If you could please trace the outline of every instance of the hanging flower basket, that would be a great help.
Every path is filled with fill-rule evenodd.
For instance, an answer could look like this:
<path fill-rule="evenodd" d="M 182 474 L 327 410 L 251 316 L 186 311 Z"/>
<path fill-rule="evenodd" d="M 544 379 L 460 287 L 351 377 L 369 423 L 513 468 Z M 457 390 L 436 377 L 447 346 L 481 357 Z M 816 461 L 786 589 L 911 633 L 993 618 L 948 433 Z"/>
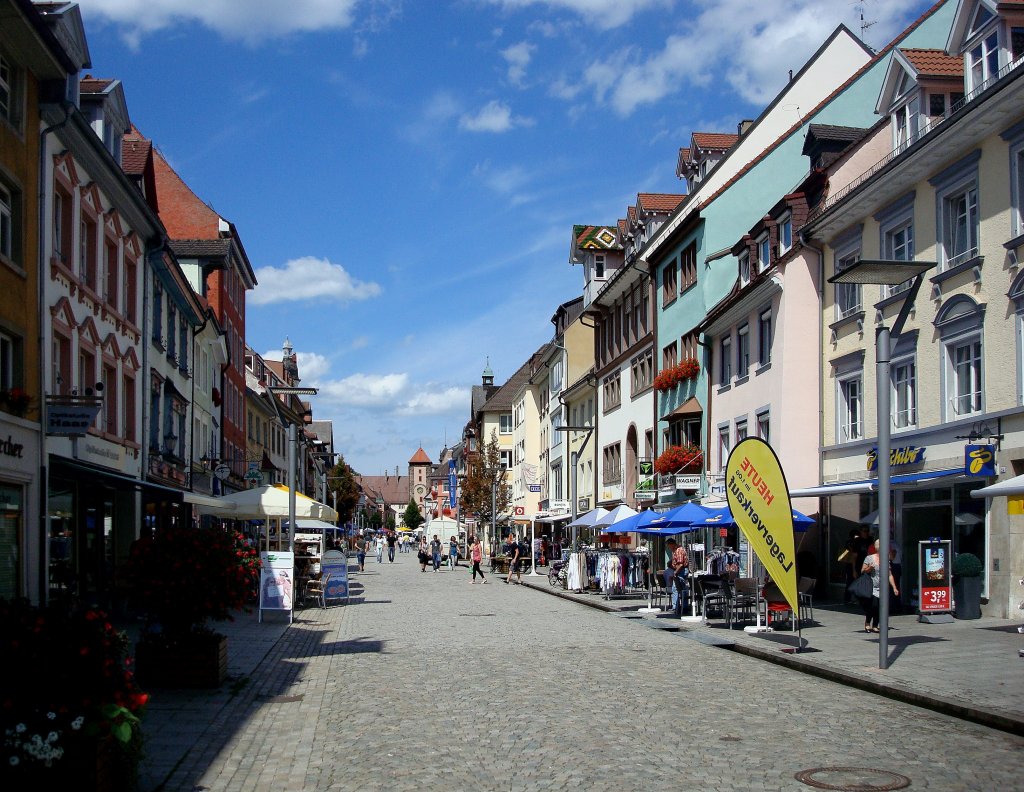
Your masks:
<path fill-rule="evenodd" d="M 699 446 L 691 444 L 670 446 L 655 460 L 654 467 L 657 473 L 663 475 L 679 473 L 701 471 L 703 464 L 703 452 Z"/>
<path fill-rule="evenodd" d="M 6 411 L 19 417 L 24 417 L 31 405 L 32 400 L 31 396 L 21 388 L 15 387 L 8 389 L 0 389 L 0 406 Z"/>
<path fill-rule="evenodd" d="M 694 358 L 687 358 L 675 366 L 664 369 L 656 375 L 654 382 L 655 389 L 662 391 L 670 390 L 680 383 L 696 377 L 700 370 L 699 362 Z"/>

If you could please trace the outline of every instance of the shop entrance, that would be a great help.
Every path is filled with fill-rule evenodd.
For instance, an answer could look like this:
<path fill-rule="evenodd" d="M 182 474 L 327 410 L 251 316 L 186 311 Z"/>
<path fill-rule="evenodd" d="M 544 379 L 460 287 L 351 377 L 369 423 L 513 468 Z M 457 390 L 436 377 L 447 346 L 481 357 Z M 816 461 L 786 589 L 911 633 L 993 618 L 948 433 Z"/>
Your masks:
<path fill-rule="evenodd" d="M 93 483 L 89 486 L 79 486 L 78 483 L 52 479 L 48 503 L 50 523 L 49 536 L 49 585 L 51 599 L 71 604 L 74 600 L 93 601 L 108 587 L 113 567 L 114 490 Z"/>

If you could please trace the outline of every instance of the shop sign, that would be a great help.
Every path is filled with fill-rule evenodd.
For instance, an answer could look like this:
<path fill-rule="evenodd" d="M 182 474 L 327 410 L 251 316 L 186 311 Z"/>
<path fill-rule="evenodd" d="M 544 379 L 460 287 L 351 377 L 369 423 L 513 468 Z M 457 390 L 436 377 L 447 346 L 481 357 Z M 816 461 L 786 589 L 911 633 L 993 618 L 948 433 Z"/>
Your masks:
<path fill-rule="evenodd" d="M 638 490 L 633 493 L 634 500 L 639 501 L 649 501 L 655 499 L 655 493 L 652 491 L 648 491 Z"/>
<path fill-rule="evenodd" d="M 349 595 L 348 568 L 348 562 L 347 555 L 337 550 L 331 550 L 324 553 L 321 560 L 322 575 L 331 575 L 324 593 L 324 600 L 347 599 Z"/>
<path fill-rule="evenodd" d="M 912 446 L 906 446 L 890 449 L 890 467 L 900 467 L 912 465 L 924 462 L 926 447 Z M 877 455 L 878 449 L 875 447 L 868 452 L 867 459 L 867 469 L 872 471 L 877 470 Z"/>
<path fill-rule="evenodd" d="M 525 506 L 514 506 L 513 509 L 513 516 L 520 517 L 525 515 Z"/>
<path fill-rule="evenodd" d="M 264 551 L 260 553 L 261 559 L 260 610 L 275 610 L 292 611 L 294 591 L 294 553 L 287 551 L 278 551 L 272 552 Z"/>
<path fill-rule="evenodd" d="M 674 475 L 665 475 L 660 478 L 658 490 L 659 495 L 664 496 L 672 496 L 677 488 Z"/>
<path fill-rule="evenodd" d="M 965 445 L 965 475 L 980 477 L 996 476 L 994 446 L 990 444 Z"/>
<path fill-rule="evenodd" d="M 654 465 L 652 460 L 648 459 L 641 459 L 638 463 L 638 471 L 640 477 L 652 477 L 654 473 Z"/>
<path fill-rule="evenodd" d="M 0 455 L 11 457 L 17 459 L 23 458 L 24 445 L 20 443 L 16 443 L 11 435 L 4 440 L 0 440 Z"/>
<path fill-rule="evenodd" d="M 549 509 L 551 513 L 557 514 L 568 513 L 570 510 L 569 502 L 566 500 L 551 500 L 549 503 Z"/>
<path fill-rule="evenodd" d="M 263 476 L 259 468 L 259 464 L 256 462 L 250 462 L 248 468 L 247 472 L 244 478 L 248 481 L 262 482 Z"/>
<path fill-rule="evenodd" d="M 675 477 L 675 488 L 678 489 L 690 491 L 694 491 L 699 490 L 701 478 L 699 474 L 695 475 L 677 474 Z"/>
<path fill-rule="evenodd" d="M 949 612 L 951 608 L 951 542 L 946 540 L 919 541 L 918 563 L 920 584 L 918 608 L 921 613 L 932 613 Z"/>
<path fill-rule="evenodd" d="M 529 492 L 534 493 L 539 493 L 541 490 L 541 484 L 530 484 L 528 486 Z"/>
<path fill-rule="evenodd" d="M 102 399 L 90 397 L 71 397 L 49 396 L 46 400 L 46 433 L 51 435 L 70 436 L 86 436 L 89 426 L 94 422 L 102 407 Z"/>
<path fill-rule="evenodd" d="M 450 508 L 454 509 L 456 507 L 457 489 L 457 479 L 454 460 L 449 460 L 448 486 L 449 496 L 449 502 Z"/>
<path fill-rule="evenodd" d="M 583 513 L 590 511 L 590 501 L 589 497 L 587 498 L 578 498 L 577 511 Z"/>

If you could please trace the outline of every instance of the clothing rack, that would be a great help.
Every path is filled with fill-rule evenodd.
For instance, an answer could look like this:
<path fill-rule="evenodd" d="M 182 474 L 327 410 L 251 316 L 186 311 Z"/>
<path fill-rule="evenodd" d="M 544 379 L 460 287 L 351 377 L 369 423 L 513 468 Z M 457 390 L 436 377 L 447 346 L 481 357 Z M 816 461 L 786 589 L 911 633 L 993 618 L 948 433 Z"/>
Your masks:
<path fill-rule="evenodd" d="M 606 600 L 618 596 L 635 596 L 639 593 L 647 593 L 650 568 L 650 556 L 648 552 L 637 550 L 629 551 L 615 550 L 597 552 L 595 569 L 601 590 Z"/>

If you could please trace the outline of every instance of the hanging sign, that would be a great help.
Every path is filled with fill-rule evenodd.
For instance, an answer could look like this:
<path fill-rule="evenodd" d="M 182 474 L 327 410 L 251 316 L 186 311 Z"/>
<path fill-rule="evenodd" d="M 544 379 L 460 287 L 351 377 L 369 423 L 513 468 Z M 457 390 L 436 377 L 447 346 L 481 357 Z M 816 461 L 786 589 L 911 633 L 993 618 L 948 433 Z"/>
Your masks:
<path fill-rule="evenodd" d="M 260 553 L 261 561 L 260 610 L 276 610 L 291 611 L 294 593 L 294 556 L 292 552 L 286 551 L 264 551 Z"/>
<path fill-rule="evenodd" d="M 919 597 L 918 608 L 921 613 L 930 613 L 949 612 L 951 608 L 951 542 L 946 540 L 919 541 L 918 563 L 919 567 Z"/>
<path fill-rule="evenodd" d="M 688 491 L 697 491 L 700 487 L 701 475 L 675 474 L 675 488 Z"/>
<path fill-rule="evenodd" d="M 449 495 L 449 502 L 450 508 L 454 509 L 456 507 L 457 491 L 457 481 L 455 461 L 449 459 L 448 487 Z"/>
<path fill-rule="evenodd" d="M 994 446 L 987 444 L 965 445 L 965 460 L 964 471 L 966 475 L 978 477 L 996 476 Z"/>
<path fill-rule="evenodd" d="M 759 438 L 749 437 L 739 442 L 728 456 L 725 479 L 727 500 L 732 515 L 773 581 L 778 587 L 795 614 L 799 612 L 795 563 L 794 535 L 792 510 L 784 473 L 771 446 Z"/>
<path fill-rule="evenodd" d="M 665 475 L 660 477 L 659 481 L 658 492 L 660 496 L 674 496 L 676 489 L 676 481 L 674 476 L 670 475 Z"/>
<path fill-rule="evenodd" d="M 81 436 L 86 435 L 89 427 L 95 420 L 103 405 L 102 399 L 94 397 L 62 396 L 47 396 L 46 401 L 46 433 L 50 435 L 71 436 Z"/>
<path fill-rule="evenodd" d="M 330 575 L 324 594 L 325 600 L 348 599 L 349 595 L 348 566 L 347 554 L 336 550 L 330 550 L 323 554 L 321 561 L 322 576 Z"/>
<path fill-rule="evenodd" d="M 890 449 L 890 464 L 892 468 L 907 466 L 924 462 L 926 447 L 912 446 L 906 446 Z M 878 462 L 877 457 L 878 448 L 874 447 L 867 453 L 867 469 L 871 471 L 876 470 Z"/>

